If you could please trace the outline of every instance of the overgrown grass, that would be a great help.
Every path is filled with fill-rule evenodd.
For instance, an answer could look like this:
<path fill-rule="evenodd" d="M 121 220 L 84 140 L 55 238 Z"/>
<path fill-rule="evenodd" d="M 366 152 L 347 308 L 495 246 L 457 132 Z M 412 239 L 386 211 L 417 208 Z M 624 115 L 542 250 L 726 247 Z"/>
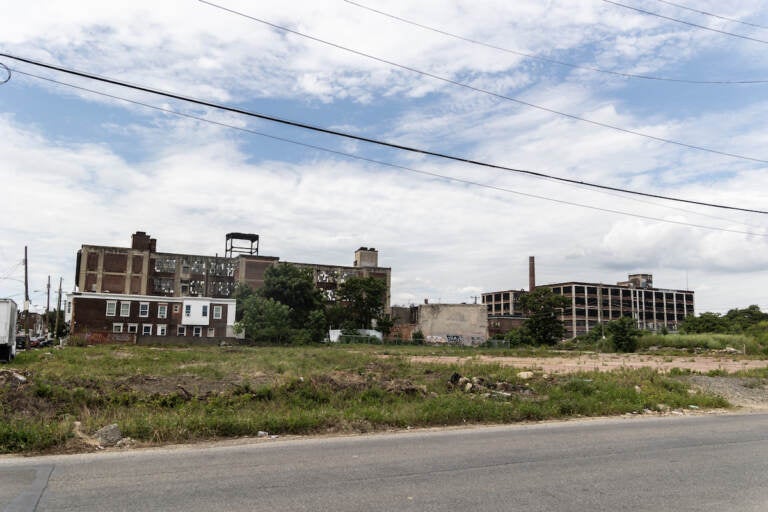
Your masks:
<path fill-rule="evenodd" d="M 30 375 L 25 385 L 0 385 L 0 453 L 71 449 L 73 421 L 81 421 L 83 432 L 92 432 L 105 425 L 117 422 L 125 435 L 144 442 L 171 443 L 226 437 L 254 435 L 261 430 L 277 434 L 302 434 L 474 423 L 503 423 L 554 418 L 619 414 L 661 407 L 724 407 L 725 400 L 708 394 L 690 394 L 683 383 L 650 370 L 623 370 L 610 373 L 589 372 L 545 378 L 541 375 L 525 380 L 518 378 L 519 369 L 493 364 L 482 364 L 474 357 L 462 364 L 412 363 L 409 354 L 468 355 L 459 348 L 442 350 L 431 347 L 353 347 L 238 347 L 154 348 L 127 346 L 71 347 L 64 350 L 24 352 L 9 367 Z M 469 392 L 449 383 L 453 373 L 479 378 L 489 385 Z M 497 383 L 504 383 L 504 392 L 497 391 Z"/>
<path fill-rule="evenodd" d="M 641 337 L 638 342 L 638 350 L 646 350 L 651 347 L 671 348 L 685 350 L 722 350 L 728 347 L 753 355 L 766 355 L 766 347 L 750 336 L 738 334 L 721 334 L 711 333 L 709 334 L 672 334 L 668 335 L 646 334 Z"/>

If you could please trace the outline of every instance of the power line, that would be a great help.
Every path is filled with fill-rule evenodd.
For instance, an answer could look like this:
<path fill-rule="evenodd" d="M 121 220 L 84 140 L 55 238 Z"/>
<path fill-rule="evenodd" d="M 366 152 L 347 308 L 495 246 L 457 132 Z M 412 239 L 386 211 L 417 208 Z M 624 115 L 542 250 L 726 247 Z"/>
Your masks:
<path fill-rule="evenodd" d="M 750 37 L 697 24 L 683 20 L 666 16 L 661 14 L 631 6 L 611 0 L 601 0 L 604 2 L 635 11 L 644 14 L 657 17 L 689 26 L 726 35 L 764 44 L 768 44 L 768 41 Z"/>
<path fill-rule="evenodd" d="M 734 158 L 768 164 L 768 160 L 731 153 L 664 138 L 598 121 L 546 107 L 513 97 L 494 92 L 475 86 L 381 58 L 309 35 L 233 10 L 205 0 L 197 0 L 200 2 L 222 10 L 266 25 L 290 33 L 339 49 L 383 63 L 454 85 L 497 98 L 517 103 L 532 108 L 609 129 L 687 148 Z"/>
<path fill-rule="evenodd" d="M 768 238 L 768 234 L 758 233 L 677 221 L 605 208 L 522 192 L 502 187 L 444 175 L 437 173 L 416 169 L 401 165 L 377 160 L 320 146 L 268 134 L 247 128 L 205 118 L 167 108 L 161 107 L 103 92 L 14 69 L 19 74 L 125 102 L 190 119 L 236 130 L 316 150 L 410 172 L 464 184 L 551 202 L 555 203 L 648 220 L 703 229 Z"/>
<path fill-rule="evenodd" d="M 281 118 L 238 108 L 215 103 L 117 80 L 12 55 L 0 53 L 0 57 L 10 58 L 22 62 L 72 75 L 182 101 L 299 128 L 337 136 L 399 150 L 451 160 L 488 168 L 540 177 L 595 188 L 697 205 L 751 213 L 768 214 L 768 211 L 759 210 L 666 196 L 588 182 L 575 179 L 561 177 L 531 170 L 514 168 L 447 154 L 380 140 Z"/>
<path fill-rule="evenodd" d="M 719 15 L 705 11 L 698 10 L 693 8 L 676 3 L 665 0 L 655 0 L 658 2 L 673 6 L 682 9 L 708 16 L 731 22 L 737 23 L 749 26 L 764 29 L 768 29 L 768 26 L 757 24 Z"/>
<path fill-rule="evenodd" d="M 400 165 L 369 158 L 320 146 L 304 143 L 291 139 L 280 137 L 233 125 L 204 118 L 126 98 L 87 88 L 22 71 L 14 68 L 13 71 L 26 76 L 106 97 L 126 102 L 191 119 L 241 131 L 275 140 L 346 157 L 417 173 L 423 173 L 423 171 Z M 608 191 L 595 190 L 595 192 L 619 198 L 683 212 L 706 217 L 727 222 L 734 222 L 733 219 L 729 219 L 669 205 L 665 205 Z M 762 227 L 742 222 L 738 222 L 744 226 L 762 229 Z M 433 176 L 443 177 L 447 180 L 451 178 L 436 174 L 429 174 Z M 574 184 L 566 183 L 566 185 L 576 188 L 581 186 Z M 548 178 L 533 176 L 534 178 L 552 181 Z M 522 192 L 513 191 L 512 193 L 527 194 Z M 577 206 L 590 207 L 579 203 Z M 16 266 L 22 265 L 23 261 Z"/>
<path fill-rule="evenodd" d="M 643 75 L 604 69 L 590 66 L 586 66 L 540 56 L 499 46 L 463 36 L 417 22 L 373 8 L 351 0 L 342 0 L 348 4 L 427 30 L 477 45 L 539 61 L 571 68 L 606 74 L 626 78 L 704 85 L 739 85 L 768 83 L 768 80 L 702 80 L 682 79 L 649 75 Z"/>

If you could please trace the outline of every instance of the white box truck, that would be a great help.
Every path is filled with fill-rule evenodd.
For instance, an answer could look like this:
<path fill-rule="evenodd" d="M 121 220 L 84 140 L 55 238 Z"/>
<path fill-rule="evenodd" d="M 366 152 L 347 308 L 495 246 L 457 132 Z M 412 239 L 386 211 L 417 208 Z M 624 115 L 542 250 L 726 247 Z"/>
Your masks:
<path fill-rule="evenodd" d="M 11 299 L 0 299 L 0 361 L 9 362 L 16 356 L 16 332 L 17 310 L 17 304 Z"/>

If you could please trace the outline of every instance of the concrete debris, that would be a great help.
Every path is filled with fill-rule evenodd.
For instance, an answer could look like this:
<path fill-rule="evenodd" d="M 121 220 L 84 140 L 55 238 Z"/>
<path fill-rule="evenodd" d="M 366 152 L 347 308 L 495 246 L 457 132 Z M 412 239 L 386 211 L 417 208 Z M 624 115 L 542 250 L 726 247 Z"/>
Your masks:
<path fill-rule="evenodd" d="M 28 380 L 28 376 L 26 376 L 21 373 L 11 370 L 0 370 L 0 385 L 4 385 L 19 386 L 26 383 Z"/>
<path fill-rule="evenodd" d="M 122 438 L 122 434 L 117 424 L 111 424 L 96 431 L 93 437 L 101 446 L 115 446 Z"/>
<path fill-rule="evenodd" d="M 258 431 L 257 433 L 257 437 L 260 438 L 264 438 L 269 436 L 269 433 L 265 431 Z"/>
<path fill-rule="evenodd" d="M 466 378 L 455 374 L 451 378 L 451 383 L 453 387 L 467 393 L 472 393 L 473 397 L 501 399 L 509 399 L 515 396 L 521 397 L 525 397 L 529 399 L 534 398 L 534 392 L 530 387 L 529 383 L 520 384 L 503 381 L 489 381 L 481 377 Z M 534 372 L 527 372 L 532 374 Z"/>
<path fill-rule="evenodd" d="M 128 437 L 125 437 L 121 439 L 115 444 L 116 447 L 121 448 L 129 448 L 134 446 L 135 442 L 132 438 Z"/>

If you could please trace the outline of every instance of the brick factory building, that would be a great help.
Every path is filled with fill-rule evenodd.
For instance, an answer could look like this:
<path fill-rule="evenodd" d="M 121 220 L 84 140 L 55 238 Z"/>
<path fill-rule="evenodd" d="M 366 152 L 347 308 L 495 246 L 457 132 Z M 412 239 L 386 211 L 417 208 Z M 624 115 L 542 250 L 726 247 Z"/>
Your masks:
<path fill-rule="evenodd" d="M 82 304 L 90 304 L 85 309 L 90 311 L 93 301 L 105 301 L 104 296 L 117 296 L 113 302 L 139 304 L 150 303 L 150 309 L 164 302 L 169 306 L 180 305 L 184 307 L 195 297 L 211 305 L 233 296 L 237 284 L 244 283 L 256 289 L 263 287 L 266 269 L 280 262 L 279 257 L 258 255 L 259 234 L 230 233 L 225 236 L 224 256 L 157 252 L 157 241 L 141 230 L 132 235 L 130 247 L 82 245 L 76 256 L 76 281 L 78 292 L 71 294 L 72 320 L 77 329 L 95 328 L 97 322 L 99 331 L 120 337 L 117 324 L 123 324 L 125 329 L 137 329 L 142 333 L 145 324 L 155 326 L 152 330 L 153 336 L 172 336 L 171 324 L 161 323 L 162 317 L 156 322 L 143 321 L 138 317 L 123 321 L 109 322 L 104 314 L 85 313 Z M 297 266 L 311 271 L 316 287 L 321 290 L 329 301 L 334 301 L 336 288 L 347 279 L 354 276 L 378 278 L 386 282 L 385 311 L 389 312 L 391 280 L 391 268 L 378 266 L 378 253 L 375 248 L 360 247 L 355 253 L 352 265 L 348 266 L 307 263 L 292 263 Z M 107 305 L 99 303 L 94 310 L 107 312 Z M 211 326 L 200 324 L 201 332 L 208 333 Z M 180 302 L 165 299 L 186 299 Z M 221 329 L 215 328 L 216 336 Z M 156 326 L 165 326 L 160 331 Z"/>
<path fill-rule="evenodd" d="M 107 342 L 122 342 L 137 343 L 143 339 L 158 338 L 179 341 L 191 338 L 203 338 L 218 340 L 234 338 L 235 299 L 196 297 L 172 298 L 153 296 L 105 293 L 76 293 L 68 294 L 64 318 L 69 322 L 72 336 L 81 336 L 90 343 Z"/>

